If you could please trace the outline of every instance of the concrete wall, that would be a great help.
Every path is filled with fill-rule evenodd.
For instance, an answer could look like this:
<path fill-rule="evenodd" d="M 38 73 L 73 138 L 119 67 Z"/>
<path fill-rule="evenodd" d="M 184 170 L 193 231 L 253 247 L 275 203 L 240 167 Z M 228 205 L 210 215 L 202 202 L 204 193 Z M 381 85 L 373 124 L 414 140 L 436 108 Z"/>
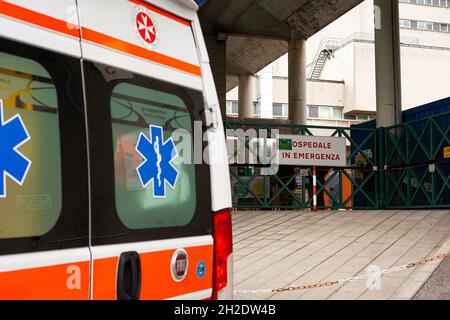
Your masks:
<path fill-rule="evenodd" d="M 325 66 L 322 72 L 322 79 L 327 79 L 331 80 L 342 81 L 345 83 L 344 94 L 344 99 L 345 103 L 344 108 L 344 113 L 354 109 L 355 105 L 355 96 L 356 92 L 355 83 L 355 67 L 354 46 L 355 45 L 351 44 L 334 53 L 334 59 L 326 62 Z"/>
<path fill-rule="evenodd" d="M 353 60 L 354 68 L 353 91 L 353 106 L 346 106 L 343 112 L 350 112 L 351 110 L 355 110 L 359 113 L 370 112 L 374 112 L 376 109 L 376 91 L 375 60 L 374 44 L 360 43 L 353 43 Z"/>
<path fill-rule="evenodd" d="M 283 103 L 287 104 L 288 102 L 288 79 L 286 78 L 274 78 L 273 83 L 273 99 L 275 103 Z M 307 82 L 307 90 L 309 86 Z"/>
<path fill-rule="evenodd" d="M 344 107 L 344 100 L 345 102 L 344 92 L 345 84 L 342 82 L 315 81 L 314 81 L 308 81 L 307 89 L 308 105 L 337 106 Z"/>
<path fill-rule="evenodd" d="M 345 86 L 343 82 L 317 80 L 315 81 L 307 81 L 307 98 L 308 96 L 307 105 L 338 106 L 344 107 L 344 90 Z M 287 78 L 275 78 L 273 81 L 273 102 L 287 104 L 288 102 L 288 82 Z M 238 101 L 238 88 L 236 88 L 227 93 L 227 100 Z M 253 95 L 253 101 L 259 101 L 258 90 L 254 90 Z"/>
<path fill-rule="evenodd" d="M 373 0 L 368 0 L 363 2 L 352 10 L 348 12 L 340 18 L 329 25 L 307 40 L 307 64 L 311 63 L 314 59 L 321 40 L 327 38 L 346 38 L 355 32 L 368 33 L 374 34 L 373 25 L 374 19 Z"/>
<path fill-rule="evenodd" d="M 442 8 L 420 5 L 413 5 L 400 3 L 400 19 L 406 19 L 444 23 L 450 23 L 450 8 Z M 414 30 L 402 29 L 401 31 L 402 35 L 420 38 L 420 44 L 426 45 L 450 47 L 450 33 L 437 32 L 422 30 Z"/>
<path fill-rule="evenodd" d="M 440 50 L 401 46 L 402 62 L 402 94 L 404 110 L 429 102 L 450 96 L 450 50 Z M 353 43 L 335 54 L 335 58 L 327 62 L 323 72 L 323 77 L 338 80 L 345 80 L 345 104 L 344 113 L 355 111 L 359 113 L 372 112 L 376 109 L 374 51 L 374 45 L 366 43 Z"/>
<path fill-rule="evenodd" d="M 446 51 L 427 49 L 408 48 L 402 47 L 402 89 L 403 109 L 407 109 L 450 96 L 450 49 Z"/>
<path fill-rule="evenodd" d="M 274 76 L 283 77 L 288 77 L 288 56 L 289 55 L 285 54 L 273 63 L 273 68 L 274 66 L 273 73 L 274 71 Z M 308 52 L 309 45 L 307 41 L 307 50 Z"/>

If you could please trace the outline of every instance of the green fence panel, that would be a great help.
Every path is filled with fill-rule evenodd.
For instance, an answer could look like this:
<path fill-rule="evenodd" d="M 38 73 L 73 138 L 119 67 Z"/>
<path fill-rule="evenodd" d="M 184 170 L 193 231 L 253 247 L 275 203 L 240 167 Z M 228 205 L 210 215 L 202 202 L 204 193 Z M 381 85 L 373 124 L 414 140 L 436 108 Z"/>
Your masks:
<path fill-rule="evenodd" d="M 449 182 L 450 170 L 450 159 L 444 158 L 443 148 L 450 146 L 450 111 L 426 118 L 412 121 L 391 127 L 385 128 L 384 147 L 386 151 L 384 159 L 385 165 L 383 172 L 385 178 L 386 208 L 450 208 Z"/>
<path fill-rule="evenodd" d="M 281 133 L 300 134 L 311 136 L 318 135 L 322 136 L 327 135 L 331 137 L 342 137 L 346 139 L 349 152 L 347 161 L 349 165 L 347 168 L 328 168 L 327 177 L 322 181 L 317 179 L 317 194 L 325 202 L 318 207 L 332 209 L 365 208 L 374 209 L 378 208 L 376 192 L 369 194 L 365 188 L 368 184 L 377 185 L 376 174 L 373 170 L 377 162 L 376 158 L 367 154 L 364 150 L 365 146 L 370 145 L 373 155 L 378 147 L 376 130 L 355 128 L 318 126 L 300 126 L 288 124 L 262 123 L 257 121 L 227 121 L 224 129 L 252 129 L 257 131 L 261 129 L 272 130 L 277 130 Z M 303 209 L 312 207 L 312 168 L 297 166 L 297 173 L 292 169 L 282 168 L 277 174 L 269 175 L 260 175 L 261 167 L 250 163 L 243 164 L 230 164 L 230 169 L 232 181 L 233 199 L 233 206 L 237 208 L 284 209 Z M 246 149 L 248 155 L 253 155 L 257 163 L 261 160 L 259 155 L 250 147 L 253 136 L 247 137 L 233 137 L 238 145 Z M 245 167 L 256 174 L 252 177 L 241 177 L 238 172 L 244 172 Z M 361 143 L 357 143 L 351 135 L 356 132 L 365 136 Z M 365 165 L 364 169 L 355 165 L 357 155 Z M 356 177 L 363 170 L 367 170 L 367 174 L 360 179 Z M 354 204 L 359 201 L 354 196 L 360 196 L 364 200 L 362 204 Z M 349 191 L 353 188 L 354 192 L 344 193 L 345 185 Z M 236 158 L 237 152 L 232 152 L 230 158 Z M 271 139 L 270 132 L 266 136 Z M 304 175 L 300 175 L 298 171 L 302 171 Z"/>
<path fill-rule="evenodd" d="M 345 138 L 347 143 L 347 168 L 326 168 L 327 173 L 321 175 L 326 177 L 317 180 L 317 195 L 325 201 L 319 208 L 339 209 L 434 208 L 450 208 L 450 160 L 443 157 L 443 147 L 450 147 L 450 112 L 389 127 L 377 129 L 298 125 L 271 123 L 264 123 L 257 121 L 225 121 L 225 129 L 239 129 L 268 130 L 267 138 L 272 139 L 270 130 L 277 130 L 281 133 L 298 134 L 312 136 L 316 135 Z M 295 170 L 280 166 L 280 171 L 275 174 L 266 173 L 268 169 L 258 164 L 262 161 L 261 155 L 253 150 L 250 139 L 244 136 L 237 139 L 237 143 L 245 149 L 247 154 L 252 155 L 257 164 L 230 164 L 230 173 L 233 183 L 233 206 L 237 208 L 290 209 L 304 209 L 312 207 L 312 168 L 299 166 Z M 251 176 L 245 176 L 244 172 L 252 172 Z M 230 157 L 236 158 L 236 152 Z"/>

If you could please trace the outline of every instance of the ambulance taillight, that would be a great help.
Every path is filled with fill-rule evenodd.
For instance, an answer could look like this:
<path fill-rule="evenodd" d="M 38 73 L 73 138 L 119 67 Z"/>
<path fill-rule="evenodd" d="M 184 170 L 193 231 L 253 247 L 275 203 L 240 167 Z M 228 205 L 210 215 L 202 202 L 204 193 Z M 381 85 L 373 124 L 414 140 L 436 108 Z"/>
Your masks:
<path fill-rule="evenodd" d="M 232 283 L 228 283 L 232 275 L 232 231 L 231 210 L 227 209 L 214 213 L 213 218 L 214 255 L 213 287 L 213 293 L 212 300 L 223 299 L 232 299 Z"/>

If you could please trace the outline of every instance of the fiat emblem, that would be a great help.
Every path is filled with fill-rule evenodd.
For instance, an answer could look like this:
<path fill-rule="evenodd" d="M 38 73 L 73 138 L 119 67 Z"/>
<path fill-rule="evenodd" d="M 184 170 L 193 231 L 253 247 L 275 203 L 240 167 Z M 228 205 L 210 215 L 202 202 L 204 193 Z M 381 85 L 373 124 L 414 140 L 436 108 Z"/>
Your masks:
<path fill-rule="evenodd" d="M 180 282 L 184 280 L 187 274 L 189 262 L 188 261 L 188 256 L 187 252 L 183 249 L 177 249 L 172 256 L 171 265 L 172 276 L 175 281 Z"/>

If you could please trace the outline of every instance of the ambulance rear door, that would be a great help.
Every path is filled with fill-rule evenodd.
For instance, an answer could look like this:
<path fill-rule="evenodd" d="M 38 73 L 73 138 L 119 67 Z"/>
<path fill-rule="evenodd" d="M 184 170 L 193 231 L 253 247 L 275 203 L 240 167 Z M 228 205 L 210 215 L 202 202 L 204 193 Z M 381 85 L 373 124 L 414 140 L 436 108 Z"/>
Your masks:
<path fill-rule="evenodd" d="M 201 161 L 202 147 L 202 133 L 205 129 L 201 71 L 196 45 L 190 23 L 196 14 L 192 7 L 183 6 L 178 1 L 96 0 L 78 0 L 81 12 L 83 64 L 88 115 L 91 179 L 93 280 L 92 299 L 208 299 L 212 296 L 213 254 L 210 175 L 208 164 L 194 164 L 194 133 L 197 127 Z"/>
<path fill-rule="evenodd" d="M 90 262 L 89 239 L 87 152 L 80 58 L 80 35 L 77 26 L 78 20 L 75 0 L 42 0 L 38 1 L 16 0 L 1 0 L 0 5 L 0 299 L 89 299 Z"/>

